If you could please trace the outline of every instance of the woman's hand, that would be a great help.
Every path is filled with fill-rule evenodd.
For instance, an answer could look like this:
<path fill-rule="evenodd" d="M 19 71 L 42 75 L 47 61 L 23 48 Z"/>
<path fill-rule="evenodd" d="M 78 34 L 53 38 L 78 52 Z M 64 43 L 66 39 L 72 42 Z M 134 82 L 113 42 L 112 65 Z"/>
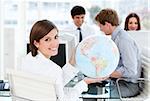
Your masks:
<path fill-rule="evenodd" d="M 87 84 L 96 83 L 106 80 L 110 77 L 109 76 L 105 77 L 93 78 L 85 77 L 84 80 Z"/>

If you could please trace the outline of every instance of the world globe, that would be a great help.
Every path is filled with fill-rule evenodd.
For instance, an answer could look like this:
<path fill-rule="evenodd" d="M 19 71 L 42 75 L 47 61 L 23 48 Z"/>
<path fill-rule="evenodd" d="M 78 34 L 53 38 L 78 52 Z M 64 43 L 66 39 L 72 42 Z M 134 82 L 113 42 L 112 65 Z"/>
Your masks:
<path fill-rule="evenodd" d="M 117 47 L 115 43 L 109 38 L 105 35 L 93 35 L 86 38 L 81 42 L 79 44 L 77 47 L 76 54 L 75 53 L 76 66 L 83 74 L 89 77 L 96 78 L 101 77 L 105 77 L 110 75 L 116 68 L 118 64 L 119 60 L 119 52 Z"/>

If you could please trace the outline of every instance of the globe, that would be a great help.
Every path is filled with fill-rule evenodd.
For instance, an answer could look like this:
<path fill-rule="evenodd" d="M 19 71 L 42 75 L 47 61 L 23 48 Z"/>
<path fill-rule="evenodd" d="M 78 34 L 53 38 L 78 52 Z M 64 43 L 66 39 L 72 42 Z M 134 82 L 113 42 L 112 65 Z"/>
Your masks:
<path fill-rule="evenodd" d="M 79 44 L 77 47 L 76 54 L 75 53 L 76 66 L 83 74 L 89 77 L 96 78 L 101 77 L 105 77 L 110 75 L 116 68 L 118 64 L 119 58 L 119 52 L 117 47 L 115 43 L 109 38 L 105 35 L 93 35 L 86 38 L 81 42 Z"/>

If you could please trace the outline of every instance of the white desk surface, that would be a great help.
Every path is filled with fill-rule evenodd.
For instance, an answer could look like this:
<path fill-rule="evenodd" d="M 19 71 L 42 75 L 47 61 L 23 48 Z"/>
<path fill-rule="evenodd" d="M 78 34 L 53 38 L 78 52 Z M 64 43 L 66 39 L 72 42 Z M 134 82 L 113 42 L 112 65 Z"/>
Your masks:
<path fill-rule="evenodd" d="M 11 97 L 0 97 L 0 101 L 12 101 Z"/>

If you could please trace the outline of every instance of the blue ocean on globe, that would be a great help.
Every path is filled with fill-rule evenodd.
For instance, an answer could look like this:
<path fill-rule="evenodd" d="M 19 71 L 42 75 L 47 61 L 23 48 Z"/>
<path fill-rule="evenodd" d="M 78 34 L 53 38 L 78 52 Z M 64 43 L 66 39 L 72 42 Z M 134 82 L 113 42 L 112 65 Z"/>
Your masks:
<path fill-rule="evenodd" d="M 116 45 L 111 39 L 104 35 L 93 35 L 86 38 L 81 42 L 79 44 L 77 47 L 76 54 L 75 53 L 76 66 L 83 74 L 89 77 L 95 78 L 100 77 L 105 77 L 110 75 L 116 68 L 118 64 L 119 60 L 119 53 L 118 49 Z"/>

